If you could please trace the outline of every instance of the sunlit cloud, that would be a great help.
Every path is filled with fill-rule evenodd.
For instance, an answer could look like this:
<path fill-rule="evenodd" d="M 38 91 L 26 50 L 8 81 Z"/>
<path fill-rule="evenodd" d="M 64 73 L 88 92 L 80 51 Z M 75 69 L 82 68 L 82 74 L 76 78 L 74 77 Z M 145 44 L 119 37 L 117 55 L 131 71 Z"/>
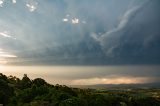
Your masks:
<path fill-rule="evenodd" d="M 26 4 L 26 5 L 31 12 L 35 11 L 36 7 L 35 6 L 30 4 Z"/>
<path fill-rule="evenodd" d="M 17 0 L 12 0 L 12 4 L 13 2 L 15 5 L 16 1 Z"/>
<path fill-rule="evenodd" d="M 4 0 L 0 0 L 0 7 L 3 7 L 5 1 L 6 2 L 8 1 L 6 0 L 7 1 Z M 16 0 L 11 0 L 14 5 L 16 2 Z"/>
<path fill-rule="evenodd" d="M 31 1 L 27 3 L 26 4 L 26 5 L 30 12 L 34 12 L 37 8 L 38 2 L 31 0 L 33 1 Z"/>
<path fill-rule="evenodd" d="M 71 15 L 66 15 L 67 18 L 63 18 L 62 21 L 65 22 L 71 22 L 71 24 L 79 24 L 80 22 L 81 21 L 77 18 L 72 18 L 72 19 L 68 17 Z M 86 24 L 86 21 L 82 21 L 83 24 Z"/>
<path fill-rule="evenodd" d="M 3 59 L 0 59 L 0 65 L 3 65 L 8 63 L 8 61 Z"/>
<path fill-rule="evenodd" d="M 71 24 L 79 24 L 80 23 L 85 24 L 88 23 L 84 20 L 80 20 L 79 18 L 73 18 L 73 16 L 69 14 L 68 14 L 61 20 L 64 22 L 69 22 Z"/>
<path fill-rule="evenodd" d="M 8 63 L 9 59 L 13 58 L 17 58 L 17 56 L 12 54 L 8 52 L 6 52 L 2 49 L 0 47 L 0 65 L 3 65 Z"/>
<path fill-rule="evenodd" d="M 66 18 L 65 18 L 61 21 L 66 22 L 70 21 Z"/>
<path fill-rule="evenodd" d="M 76 84 L 83 85 L 87 85 L 102 84 L 138 84 L 152 82 L 153 80 L 152 78 L 146 77 L 138 77 L 124 76 L 121 77 L 121 76 L 117 77 L 113 77 L 95 78 L 83 79 L 73 80 L 71 83 L 74 85 L 78 85 Z"/>
<path fill-rule="evenodd" d="M 10 37 L 9 32 L 5 31 L 1 32 L 0 33 L 1 36 L 10 38 L 11 36 Z"/>
<path fill-rule="evenodd" d="M 5 38 L 10 38 L 17 39 L 13 37 L 9 34 L 11 33 L 7 31 L 2 31 L 1 33 L 0 31 L 0 36 L 7 37 Z"/>
<path fill-rule="evenodd" d="M 0 0 L 0 7 L 3 7 L 4 0 Z"/>
<path fill-rule="evenodd" d="M 79 23 L 79 19 L 77 18 L 73 18 L 72 20 L 72 24 L 78 24 Z"/>
<path fill-rule="evenodd" d="M 13 58 L 17 57 L 17 56 L 9 54 L 0 54 L 0 58 L 1 57 Z"/>
<path fill-rule="evenodd" d="M 111 72 L 109 72 L 111 68 L 107 67 L 98 67 L 100 68 L 94 67 L 90 67 L 80 66 L 82 67 L 76 66 L 11 66 L 10 67 L 8 63 L 7 65 L 9 67 L 5 67 L 5 69 L 4 73 L 11 75 L 14 75 L 18 77 L 23 75 L 25 73 L 33 78 L 39 77 L 43 78 L 48 82 L 53 84 L 57 84 L 78 85 L 85 85 L 104 84 L 135 84 L 152 83 L 156 82 L 156 83 L 160 81 L 159 74 L 159 70 L 160 66 L 154 66 L 155 68 L 158 67 L 158 69 L 154 70 L 154 68 L 149 66 L 145 66 L 146 69 L 151 69 L 148 71 L 140 68 L 135 71 L 140 72 L 142 73 L 138 73 L 139 75 L 140 76 L 136 76 L 131 73 L 132 70 L 129 70 L 132 68 L 128 68 L 125 66 L 121 66 L 127 68 L 123 68 L 123 72 L 122 72 L 120 67 L 117 67 L 116 70 L 111 70 Z M 98 70 L 102 68 L 107 69 L 109 69 L 104 71 L 102 70 Z M 128 75 L 121 74 L 124 72 L 128 73 Z M 12 63 L 11 62 L 7 60 L 9 64 L 10 63 Z M 147 75 L 142 75 L 145 73 L 147 73 Z M 100 72 L 102 75 L 102 76 L 99 74 Z M 111 73 L 112 73 L 112 75 L 108 75 Z M 115 66 L 111 67 L 114 68 L 115 68 Z M 0 70 L 1 72 L 4 70 Z M 135 68 L 132 69 L 135 70 Z"/>
<path fill-rule="evenodd" d="M 8 53 L 9 52 L 4 52 L 4 50 L 2 49 L 0 49 L 0 59 L 3 58 L 16 58 L 18 56 Z"/>
<path fill-rule="evenodd" d="M 0 54 L 4 54 L 5 52 L 0 51 Z"/>

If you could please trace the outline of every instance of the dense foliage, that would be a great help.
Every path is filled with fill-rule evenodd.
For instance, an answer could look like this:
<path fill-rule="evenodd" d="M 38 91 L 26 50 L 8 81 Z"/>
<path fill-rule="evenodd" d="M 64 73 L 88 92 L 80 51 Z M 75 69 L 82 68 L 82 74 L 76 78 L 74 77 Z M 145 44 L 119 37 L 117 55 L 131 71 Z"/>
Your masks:
<path fill-rule="evenodd" d="M 151 96 L 139 96 L 131 95 L 130 93 L 126 92 L 118 92 L 104 91 L 106 92 L 88 89 L 70 88 L 64 85 L 52 85 L 47 83 L 44 79 L 38 78 L 31 80 L 25 73 L 22 79 L 20 79 L 14 76 L 8 76 L 8 77 L 2 74 L 0 74 L 0 104 L 2 104 L 5 106 L 160 106 L 160 97 L 158 96 L 155 97 Z"/>

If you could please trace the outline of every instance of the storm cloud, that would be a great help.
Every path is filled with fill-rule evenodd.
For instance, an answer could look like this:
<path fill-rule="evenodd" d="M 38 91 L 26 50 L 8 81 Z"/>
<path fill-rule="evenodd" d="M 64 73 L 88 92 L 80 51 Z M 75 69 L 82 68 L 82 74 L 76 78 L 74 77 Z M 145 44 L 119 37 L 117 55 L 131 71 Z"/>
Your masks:
<path fill-rule="evenodd" d="M 4 0 L 0 2 L 0 26 L 1 24 L 0 33 L 0 48 L 8 54 L 14 55 L 16 57 L 4 57 L 0 61 L 7 61 L 7 64 L 24 65 L 36 64 L 47 65 L 105 65 L 130 64 L 160 64 L 160 33 L 159 29 L 160 27 L 159 0 L 140 0 L 124 0 L 120 1 L 112 0 L 91 0 L 93 1 L 85 0 L 38 0 L 23 0 L 19 1 L 11 0 Z"/>

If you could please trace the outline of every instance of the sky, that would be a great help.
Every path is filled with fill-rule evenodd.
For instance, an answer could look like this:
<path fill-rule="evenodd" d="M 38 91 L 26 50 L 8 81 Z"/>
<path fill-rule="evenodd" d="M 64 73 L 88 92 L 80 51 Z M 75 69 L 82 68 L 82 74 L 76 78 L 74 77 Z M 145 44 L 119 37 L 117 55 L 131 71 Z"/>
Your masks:
<path fill-rule="evenodd" d="M 159 81 L 160 71 L 159 65 L 160 63 L 160 12 L 159 14 L 160 6 L 160 0 L 81 0 L 0 0 L 0 67 L 1 65 L 0 71 L 5 70 L 10 70 L 5 72 L 11 72 L 11 69 L 13 70 L 25 68 L 32 71 L 36 66 L 38 70 L 54 69 L 54 66 L 59 66 L 60 69 L 56 71 L 49 71 L 55 74 L 53 77 L 61 70 L 60 66 L 68 68 L 62 68 L 67 77 L 62 76 L 59 73 L 59 78 L 67 80 L 66 83 L 79 83 L 86 84 L 86 78 L 88 82 L 96 82 L 89 84 L 102 83 L 124 83 L 128 78 L 128 83 L 138 82 L 146 82 Z M 71 77 L 66 70 L 72 69 L 73 66 L 77 66 L 77 70 L 81 70 L 79 75 L 77 72 L 75 79 L 70 79 Z M 94 72 L 94 76 L 90 77 L 82 77 L 88 69 L 88 75 Z M 107 75 L 111 65 L 117 71 Z M 135 80 L 135 74 L 138 75 L 139 71 L 142 71 L 140 75 L 136 77 L 139 81 Z M 124 70 L 122 73 L 117 66 Z M 150 71 L 145 71 L 148 69 L 143 67 L 149 67 Z M 91 71 L 93 67 L 97 70 Z M 150 73 L 145 76 L 145 72 Z M 41 69 L 37 67 L 44 67 Z M 21 71 L 26 73 L 28 71 Z"/>

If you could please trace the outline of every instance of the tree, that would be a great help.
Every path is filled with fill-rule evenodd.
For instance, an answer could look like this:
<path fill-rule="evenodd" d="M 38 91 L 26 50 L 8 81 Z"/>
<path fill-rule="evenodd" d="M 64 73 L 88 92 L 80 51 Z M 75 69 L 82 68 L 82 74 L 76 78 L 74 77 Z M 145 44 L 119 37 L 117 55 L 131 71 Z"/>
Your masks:
<path fill-rule="evenodd" d="M 30 88 L 32 84 L 31 80 L 27 77 L 27 73 L 26 75 L 25 73 L 20 83 L 21 89 L 23 89 Z"/>
<path fill-rule="evenodd" d="M 47 84 L 45 80 L 40 78 L 37 78 L 33 80 L 33 84 L 37 86 L 42 86 Z"/>
<path fill-rule="evenodd" d="M 3 103 L 5 105 L 8 101 L 10 96 L 12 96 L 14 91 L 13 88 L 8 85 L 7 81 L 6 81 L 2 79 L 0 79 L 0 103 Z"/>

